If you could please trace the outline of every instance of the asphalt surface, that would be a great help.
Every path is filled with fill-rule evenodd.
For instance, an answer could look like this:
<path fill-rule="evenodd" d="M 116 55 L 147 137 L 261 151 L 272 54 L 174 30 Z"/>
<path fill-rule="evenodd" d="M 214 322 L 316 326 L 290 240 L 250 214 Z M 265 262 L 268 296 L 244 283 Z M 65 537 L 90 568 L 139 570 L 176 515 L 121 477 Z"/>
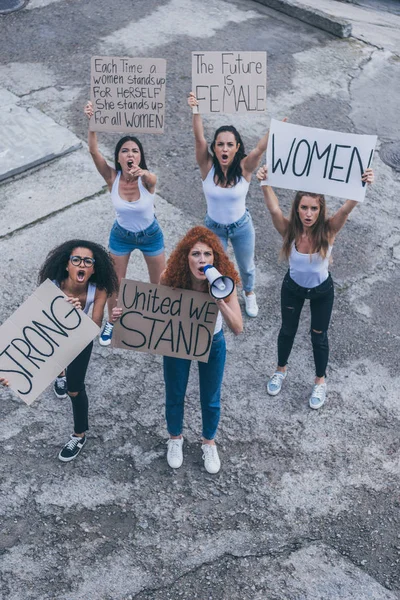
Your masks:
<path fill-rule="evenodd" d="M 246 149 L 251 149 L 268 127 L 269 119 L 287 116 L 292 123 L 358 133 L 378 134 L 379 141 L 373 165 L 377 180 L 334 243 L 332 271 L 337 290 L 330 332 L 331 355 L 328 376 L 328 402 L 319 412 L 307 408 L 313 377 L 308 308 L 304 309 L 282 394 L 274 399 L 266 394 L 266 380 L 275 369 L 280 287 L 286 265 L 278 261 L 280 241 L 266 212 L 258 185 L 253 180 L 247 201 L 256 227 L 257 295 L 261 311 L 256 319 L 244 318 L 245 332 L 236 339 L 227 331 L 228 356 L 223 391 L 223 411 L 217 440 L 223 468 L 215 477 L 204 472 L 199 442 L 201 429 L 196 368 L 190 378 L 185 416 L 185 464 L 175 473 L 166 464 L 163 379 L 160 357 L 99 347 L 96 341 L 86 382 L 91 404 L 87 446 L 73 463 L 61 464 L 56 457 L 72 428 L 69 402 L 57 400 L 49 388 L 29 409 L 9 391 L 1 390 L 0 557 L 0 598 L 7 600 L 159 600 L 169 598 L 212 600 L 400 600 L 400 503 L 399 382 L 398 367 L 400 328 L 397 302 L 400 292 L 399 172 L 382 162 L 380 149 L 400 139 L 398 104 L 400 80 L 394 33 L 389 41 L 370 13 L 364 38 L 341 39 L 255 2 L 211 0 L 201 3 L 190 0 L 103 1 L 31 0 L 23 10 L 0 17 L 0 87 L 18 97 L 18 106 L 38 110 L 80 140 L 84 147 L 0 185 L 0 323 L 35 289 L 38 270 L 50 248 L 71 237 L 87 237 L 106 245 L 114 213 L 85 147 L 87 123 L 82 111 L 89 92 L 90 56 L 105 54 L 167 58 L 167 111 L 165 135 L 141 135 L 150 168 L 158 173 L 157 215 L 164 230 L 168 253 L 186 229 L 202 221 L 206 208 L 194 156 L 190 113 L 186 105 L 192 50 L 266 50 L 268 54 L 268 115 L 205 118 L 207 138 L 222 123 L 232 121 L 243 135 Z M 146 267 L 140 255 L 131 258 L 129 277 L 147 280 Z M 111 159 L 117 136 L 100 134 L 102 151 Z M 293 193 L 278 189 L 284 211 L 288 212 Z M 336 210 L 342 201 L 329 197 L 329 210 Z"/>

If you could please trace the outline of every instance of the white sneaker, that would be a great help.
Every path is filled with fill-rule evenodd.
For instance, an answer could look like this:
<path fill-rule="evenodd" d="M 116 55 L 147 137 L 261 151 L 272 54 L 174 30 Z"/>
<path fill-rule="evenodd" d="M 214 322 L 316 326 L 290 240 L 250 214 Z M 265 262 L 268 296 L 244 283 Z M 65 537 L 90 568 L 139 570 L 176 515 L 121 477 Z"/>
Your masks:
<path fill-rule="evenodd" d="M 203 457 L 205 469 L 211 474 L 215 474 L 219 472 L 221 464 L 218 454 L 217 448 L 215 444 L 212 445 L 208 444 L 204 444 L 201 446 L 203 453 Z"/>
<path fill-rule="evenodd" d="M 309 404 L 310 408 L 314 409 L 318 409 L 324 405 L 326 398 L 326 390 L 327 386 L 325 382 L 322 384 L 315 384 L 313 388 L 311 396 L 309 400 Z"/>
<path fill-rule="evenodd" d="M 278 394 L 281 390 L 282 386 L 282 384 L 287 375 L 287 371 L 284 372 L 276 371 L 269 380 L 267 384 L 267 391 L 269 395 L 274 396 Z"/>
<path fill-rule="evenodd" d="M 168 449 L 167 452 L 167 459 L 168 465 L 172 468 L 177 469 L 182 466 L 183 460 L 183 437 L 176 439 L 172 439 L 170 438 L 167 442 Z"/>
<path fill-rule="evenodd" d="M 258 314 L 259 308 L 257 304 L 255 292 L 247 296 L 244 290 L 242 293 L 245 301 L 245 306 L 246 314 L 250 317 L 255 318 Z"/>

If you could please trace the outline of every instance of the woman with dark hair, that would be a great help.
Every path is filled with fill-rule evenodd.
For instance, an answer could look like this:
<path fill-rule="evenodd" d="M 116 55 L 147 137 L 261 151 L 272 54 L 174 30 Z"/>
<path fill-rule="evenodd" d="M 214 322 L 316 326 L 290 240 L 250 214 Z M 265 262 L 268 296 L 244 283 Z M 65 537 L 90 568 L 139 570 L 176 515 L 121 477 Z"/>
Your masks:
<path fill-rule="evenodd" d="M 113 260 L 119 283 L 125 277 L 131 252 L 136 249 L 141 251 L 146 262 L 151 283 L 158 283 L 161 274 L 165 266 L 164 241 L 162 231 L 154 214 L 154 200 L 157 177 L 148 171 L 143 148 L 139 140 L 133 136 L 125 136 L 119 140 L 115 148 L 115 169 L 109 165 L 98 149 L 97 136 L 95 132 L 89 130 L 88 137 L 89 150 L 98 171 L 107 184 L 116 213 L 116 219 L 111 230 L 109 241 L 110 254 Z M 100 344 L 104 346 L 111 344 L 113 324 L 107 321 L 100 335 Z M 108 299 L 108 312 L 109 318 L 116 303 L 116 293 Z M 93 114 L 93 104 L 89 101 L 85 107 L 84 111 L 89 120 Z"/>
<path fill-rule="evenodd" d="M 247 316 L 256 317 L 259 311 L 254 291 L 255 277 L 254 251 L 255 247 L 255 232 L 250 213 L 246 207 L 246 199 L 251 177 L 267 147 L 268 132 L 250 153 L 246 156 L 243 142 L 237 130 L 231 125 L 223 126 L 216 130 L 211 146 L 210 154 L 204 134 L 204 130 L 201 115 L 194 112 L 192 120 L 195 140 L 196 156 L 202 179 L 203 189 L 207 204 L 207 213 L 204 224 L 219 237 L 226 251 L 230 239 L 241 276 Z M 199 104 L 195 96 L 191 91 L 187 102 L 192 109 Z"/>
<path fill-rule="evenodd" d="M 282 384 L 287 374 L 287 364 L 297 330 L 302 308 L 306 299 L 310 300 L 311 322 L 311 337 L 316 374 L 315 381 L 309 401 L 310 408 L 317 409 L 324 404 L 326 397 L 326 386 L 325 379 L 329 353 L 328 337 L 327 333 L 331 316 L 334 298 L 334 285 L 328 269 L 333 245 L 336 235 L 340 231 L 357 202 L 348 199 L 333 216 L 328 219 L 324 195 L 306 192 L 297 192 L 291 208 L 289 219 L 283 215 L 276 195 L 270 186 L 262 185 L 266 205 L 271 215 L 274 226 L 283 238 L 281 256 L 289 261 L 289 269 L 284 278 L 281 290 L 281 307 L 282 323 L 278 338 L 278 367 L 267 383 L 267 393 L 275 397 L 281 390 Z M 362 181 L 369 184 L 373 182 L 374 176 L 372 169 L 368 168 L 362 176 Z M 257 178 L 261 182 L 267 178 L 267 166 L 258 169 Z"/>
<path fill-rule="evenodd" d="M 202 449 L 205 468 L 210 473 L 217 473 L 220 468 L 220 461 L 215 443 L 215 438 L 220 416 L 220 398 L 226 352 L 225 340 L 222 328 L 222 318 L 235 335 L 241 334 L 243 328 L 242 317 L 235 289 L 229 297 L 219 300 L 215 300 L 219 310 L 208 363 L 199 362 L 200 399 L 202 414 Z M 218 237 L 205 227 L 197 226 L 188 231 L 171 254 L 164 272 L 161 277 L 161 283 L 168 286 L 209 293 L 209 285 L 204 272 L 204 267 L 210 264 L 215 266 L 220 273 L 230 277 L 237 283 L 239 278 L 234 266 L 226 255 Z M 184 407 L 184 402 L 191 364 L 190 360 L 164 356 L 164 377 L 166 389 L 166 421 L 169 434 L 167 460 L 170 467 L 179 468 L 183 461 L 183 439 L 182 434 Z"/>
<path fill-rule="evenodd" d="M 65 242 L 50 252 L 40 270 L 38 278 L 39 285 L 49 278 L 60 288 L 74 307 L 83 310 L 87 315 L 92 308 L 92 319 L 100 327 L 102 323 L 104 309 L 106 301 L 116 290 L 118 284 L 112 261 L 103 247 L 95 243 L 84 240 L 76 239 Z M 56 380 L 53 388 L 58 398 L 64 398 L 69 395 L 72 403 L 74 426 L 74 432 L 67 443 L 61 450 L 58 456 L 61 461 L 68 462 L 76 457 L 86 442 L 85 432 L 88 428 L 88 399 L 85 388 L 85 377 L 92 349 L 93 341 L 72 362 L 67 368 Z M 0 383 L 7 386 L 9 381 L 0 377 Z"/>

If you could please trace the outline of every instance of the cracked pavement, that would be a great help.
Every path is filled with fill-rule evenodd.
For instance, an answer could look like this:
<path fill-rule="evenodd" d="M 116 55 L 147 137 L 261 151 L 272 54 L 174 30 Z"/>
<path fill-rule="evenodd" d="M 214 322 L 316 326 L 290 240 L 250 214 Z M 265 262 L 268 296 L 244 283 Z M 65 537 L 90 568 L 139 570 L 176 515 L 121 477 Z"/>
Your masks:
<path fill-rule="evenodd" d="M 223 390 L 223 409 L 218 438 L 222 467 L 215 477 L 203 471 L 200 447 L 200 416 L 196 368 L 192 370 L 186 402 L 184 465 L 174 473 L 166 464 L 163 379 L 161 357 L 101 348 L 96 341 L 87 378 L 90 407 L 90 430 L 86 447 L 74 463 L 61 465 L 56 456 L 72 429 L 69 403 L 55 398 L 50 388 L 29 408 L 10 392 L 1 389 L 0 560 L 0 598 L 6 600 L 176 600 L 400 600 L 400 416 L 398 367 L 400 326 L 397 302 L 400 292 L 400 174 L 380 160 L 381 146 L 400 139 L 398 112 L 400 63 L 394 49 L 374 40 L 341 39 L 251 1 L 137 0 L 115 0 L 112 6 L 103 0 L 31 0 L 24 9 L 1 19 L 0 87 L 18 97 L 18 107 L 35 108 L 80 140 L 82 148 L 0 184 L 0 323 L 35 289 L 38 268 L 51 248 L 70 237 L 87 237 L 106 245 L 113 217 L 112 205 L 87 151 L 83 105 L 87 98 L 91 55 L 114 52 L 167 58 L 167 116 L 164 136 L 141 135 L 150 167 L 158 174 L 157 216 L 165 233 L 168 254 L 183 232 L 203 219 L 205 210 L 185 96 L 190 90 L 190 54 L 192 50 L 250 49 L 268 51 L 268 115 L 231 117 L 249 150 L 266 129 L 271 116 L 314 127 L 379 135 L 373 166 L 377 180 L 335 241 L 332 270 L 337 290 L 330 332 L 331 355 L 328 376 L 328 401 L 320 411 L 309 411 L 307 400 L 313 379 L 308 309 L 304 309 L 282 394 L 276 399 L 266 395 L 266 380 L 275 367 L 277 334 L 280 326 L 279 291 L 286 265 L 278 262 L 280 240 L 265 209 L 258 185 L 252 181 L 247 202 L 256 226 L 257 293 L 260 309 L 258 319 L 245 319 L 245 332 L 237 338 L 227 332 L 228 357 Z M 144 260 L 138 254 L 131 258 L 128 277 L 148 280 Z M 101 149 L 110 160 L 117 136 L 99 134 Z M 225 118 L 205 117 L 207 139 Z M 283 209 L 288 212 L 293 193 L 278 189 Z M 341 199 L 329 198 L 330 212 L 340 207 Z"/>

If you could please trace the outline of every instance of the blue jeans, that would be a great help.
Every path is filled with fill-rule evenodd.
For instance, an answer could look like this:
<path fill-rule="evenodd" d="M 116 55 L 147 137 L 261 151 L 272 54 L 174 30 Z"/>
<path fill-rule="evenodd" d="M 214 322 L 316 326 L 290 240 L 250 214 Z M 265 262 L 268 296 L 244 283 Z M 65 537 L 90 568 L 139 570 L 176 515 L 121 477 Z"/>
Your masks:
<path fill-rule="evenodd" d="M 224 225 L 214 222 L 207 214 L 204 220 L 205 226 L 219 237 L 225 250 L 227 250 L 229 240 L 231 241 L 241 278 L 243 289 L 247 292 L 253 291 L 255 283 L 255 265 L 254 261 L 255 241 L 255 232 L 251 216 L 247 208 L 245 214 L 236 222 L 228 225 Z"/>
<path fill-rule="evenodd" d="M 220 398 L 226 354 L 226 346 L 223 332 L 222 330 L 214 336 L 208 362 L 198 362 L 199 370 L 200 397 L 202 416 L 202 434 L 205 439 L 212 440 L 216 434 L 220 417 Z M 192 360 L 163 356 L 164 378 L 166 390 L 166 418 L 168 433 L 173 436 L 178 436 L 182 433 L 184 410 L 184 402 Z"/>
<path fill-rule="evenodd" d="M 114 223 L 110 233 L 109 242 L 109 246 L 110 252 L 116 256 L 123 256 L 129 254 L 136 249 L 140 250 L 145 256 L 156 256 L 164 252 L 164 244 L 163 233 L 155 217 L 153 223 L 143 231 L 133 232 L 129 231 L 124 228 L 116 221 Z"/>

